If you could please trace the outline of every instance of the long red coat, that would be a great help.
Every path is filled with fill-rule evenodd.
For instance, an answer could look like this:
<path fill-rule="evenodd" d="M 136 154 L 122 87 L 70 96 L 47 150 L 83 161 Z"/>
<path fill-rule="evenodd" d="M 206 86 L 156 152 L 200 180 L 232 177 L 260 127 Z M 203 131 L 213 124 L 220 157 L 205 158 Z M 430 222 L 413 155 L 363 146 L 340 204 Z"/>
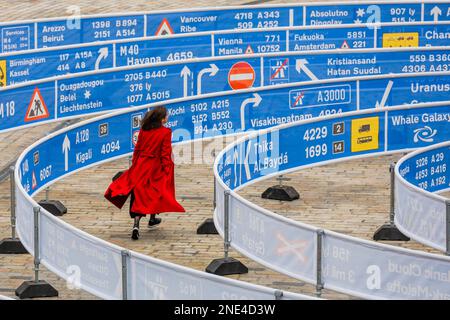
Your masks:
<path fill-rule="evenodd" d="M 134 150 L 131 167 L 123 173 L 120 177 L 110 184 L 104 195 L 107 199 L 121 210 L 132 190 L 134 192 L 135 200 L 132 206 L 131 211 L 135 213 L 146 214 L 153 214 L 165 212 L 185 212 L 184 208 L 175 200 L 174 168 L 174 164 L 172 160 L 171 129 L 164 127 L 148 130 L 140 130 L 137 143 Z"/>

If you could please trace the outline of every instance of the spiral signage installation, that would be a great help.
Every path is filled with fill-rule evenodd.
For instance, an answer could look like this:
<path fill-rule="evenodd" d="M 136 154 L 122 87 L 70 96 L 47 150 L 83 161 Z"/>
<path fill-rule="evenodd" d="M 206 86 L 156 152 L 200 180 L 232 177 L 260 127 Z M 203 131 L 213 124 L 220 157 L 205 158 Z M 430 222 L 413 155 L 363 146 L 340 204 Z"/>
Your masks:
<path fill-rule="evenodd" d="M 0 30 L 11 39 L 0 57 L 0 67 L 4 73 L 0 98 L 0 133 L 54 121 L 98 114 L 103 114 L 51 134 L 28 147 L 17 160 L 14 175 L 18 234 L 25 248 L 51 271 L 66 280 L 68 265 L 81 266 L 81 288 L 105 299 L 227 299 L 230 295 L 252 299 L 307 299 L 311 297 L 254 285 L 193 270 L 132 252 L 94 237 L 65 223 L 40 207 L 32 197 L 40 191 L 63 178 L 85 169 L 129 155 L 134 149 L 139 120 L 152 106 L 165 105 L 169 110 L 173 144 L 179 144 L 226 135 L 246 134 L 240 141 L 228 146 L 217 157 L 214 166 L 217 205 L 213 218 L 219 232 L 237 250 L 255 261 L 276 271 L 321 287 L 368 299 L 449 299 L 448 276 L 450 261 L 447 257 L 362 240 L 287 219 L 251 203 L 235 193 L 246 186 L 273 176 L 309 167 L 357 158 L 419 150 L 400 161 L 396 169 L 396 223 L 401 231 L 416 240 L 444 251 L 449 246 L 446 215 L 450 216 L 446 198 L 430 193 L 449 189 L 448 164 L 450 55 L 448 51 L 448 15 L 441 13 L 445 5 L 428 2 L 388 2 L 380 4 L 318 4 L 241 7 L 81 18 L 81 29 L 67 29 L 59 19 L 1 25 Z M 360 25 L 377 10 L 382 24 L 376 28 Z M 181 281 L 196 289 L 186 294 L 178 290 Z M 217 31 L 213 30 L 259 28 L 255 30 Z M 39 49 L 50 41 L 55 48 Z M 248 222 L 256 219 L 260 228 Z M 105 43 L 88 44 L 95 39 Z M 301 46 L 310 44 L 309 51 Z M 12 52 L 26 49 L 34 51 Z"/>

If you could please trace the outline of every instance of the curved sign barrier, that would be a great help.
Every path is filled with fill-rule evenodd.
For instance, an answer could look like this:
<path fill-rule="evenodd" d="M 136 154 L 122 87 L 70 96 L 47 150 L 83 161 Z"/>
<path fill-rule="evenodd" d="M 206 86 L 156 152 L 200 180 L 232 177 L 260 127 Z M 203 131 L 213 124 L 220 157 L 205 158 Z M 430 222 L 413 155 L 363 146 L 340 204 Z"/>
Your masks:
<path fill-rule="evenodd" d="M 391 2 L 369 1 L 370 2 L 328 3 L 260 6 L 208 8 L 202 8 L 186 10 L 120 14 L 114 15 L 79 16 L 76 11 L 72 17 L 12 22 L 0 24 L 0 31 L 2 36 L 1 53 L 7 52 L 82 43 L 152 36 L 161 36 L 173 34 L 232 29 L 244 29 L 286 27 L 314 25 L 373 23 L 388 22 L 414 22 L 427 21 L 434 22 L 450 20 L 448 12 L 449 3 L 438 1 L 395 1 Z"/>
<path fill-rule="evenodd" d="M 137 66 L 53 79 L 30 83 L 21 84 L 0 90 L 0 132 L 7 131 L 57 120 L 66 119 L 118 109 L 147 104 L 153 102 L 185 97 L 191 94 L 217 92 L 252 85 L 254 81 L 256 86 L 264 84 L 265 73 L 272 72 L 270 67 L 271 59 L 266 59 L 266 65 L 259 57 L 245 60 L 230 57 L 213 63 L 209 59 L 197 62 L 169 63 L 159 66 Z M 302 118 L 384 106 L 447 100 L 450 89 L 448 82 L 449 72 L 424 72 L 408 74 L 380 75 L 367 77 L 347 78 L 319 81 L 322 85 L 328 82 L 329 86 L 315 86 L 308 82 L 301 84 L 281 84 L 276 103 L 282 103 L 285 107 L 275 120 L 271 117 L 255 119 L 249 124 L 244 120 L 246 106 L 251 104 L 257 108 L 247 108 L 251 114 L 253 110 L 260 114 L 265 108 L 269 109 L 274 98 L 272 95 L 247 97 L 241 101 L 243 113 L 241 122 L 238 126 L 228 127 L 223 129 L 253 128 L 257 129 L 287 121 L 277 119 L 281 117 L 289 117 L 293 120 Z M 312 71 L 299 59 L 294 59 L 298 70 L 308 75 Z M 193 121 L 197 123 L 205 122 L 202 107 L 198 107 L 198 119 Z M 172 112 L 172 116 L 184 113 L 184 109 L 197 107 L 180 105 L 180 109 Z M 203 81 L 207 74 L 215 76 L 215 81 Z M 221 120 L 227 120 L 229 115 L 219 115 Z M 207 127 L 200 129 L 197 133 L 208 131 Z M 424 65 L 443 65 L 438 62 Z M 387 72 L 396 68 L 386 68 Z M 412 59 L 410 53 L 406 58 Z M 244 100 L 250 97 L 254 100 Z"/>
<path fill-rule="evenodd" d="M 395 210 L 395 223 L 401 231 L 413 239 L 442 251 L 449 253 L 449 232 L 448 227 L 450 215 L 449 199 L 434 193 L 448 190 L 450 186 L 450 176 L 449 172 L 450 158 L 450 142 L 448 142 L 421 149 L 402 158 L 396 165 L 395 194 L 396 199 Z M 416 139 L 433 139 L 436 130 L 426 126 L 423 130 L 415 131 Z M 450 117 L 446 120 L 450 122 Z"/>
<path fill-rule="evenodd" d="M 284 28 L 238 31 L 221 31 L 180 35 L 165 38 L 157 37 L 58 47 L 4 54 L 0 55 L 0 67 L 3 75 L 1 86 L 60 75 L 125 66 L 219 56 L 226 56 L 244 54 L 259 54 L 343 49 L 348 50 L 385 48 L 447 46 L 449 41 L 450 23 L 407 23 L 381 24 L 375 29 L 364 26 L 344 25 L 319 27 Z M 413 62 L 427 62 L 418 60 Z"/>
<path fill-rule="evenodd" d="M 259 299 L 266 299 L 281 297 L 279 291 L 210 275 L 164 262 L 131 252 L 89 235 L 71 226 L 50 214 L 38 205 L 31 197 L 50 184 L 70 174 L 129 154 L 133 149 L 133 138 L 138 129 L 136 120 L 147 110 L 147 106 L 98 117 L 49 135 L 26 149 L 18 159 L 15 172 L 16 191 L 17 230 L 23 244 L 30 253 L 34 254 L 38 247 L 38 259 L 50 270 L 64 279 L 68 278 L 67 269 L 75 266 L 80 269 L 80 286 L 87 291 L 106 299 L 132 298 L 201 299 L 208 297 L 228 299 L 232 297 Z M 184 115 L 172 116 L 178 121 L 174 128 L 174 142 L 183 143 L 197 139 L 192 121 L 197 111 L 186 108 Z M 240 114 L 241 103 L 224 102 L 227 96 L 224 92 L 204 97 L 186 99 L 185 103 L 200 106 L 207 104 L 214 104 L 215 108 L 224 109 L 233 114 Z M 282 298 L 306 298 L 305 296 L 282 292 Z M 179 291 L 180 283 L 188 284 L 191 289 L 189 293 Z M 37 244 L 33 231 L 37 225 L 39 231 Z M 177 110 L 180 106 L 168 103 L 169 110 Z M 250 95 L 252 92 L 236 92 L 234 96 Z M 124 276 L 121 272 L 124 264 L 129 271 Z M 215 134 L 227 133 L 227 130 L 216 129 Z M 62 150 L 59 156 L 54 150 Z M 233 116 L 235 122 L 239 122 L 238 118 Z"/>
<path fill-rule="evenodd" d="M 288 122 L 361 109 L 350 97 L 356 96 L 350 94 L 351 88 L 362 87 L 363 80 L 345 80 L 344 82 L 340 79 L 243 90 L 231 92 L 223 92 L 188 98 L 165 101 L 171 116 L 167 126 L 172 128 L 174 142 L 208 138 L 224 134 L 240 133 L 250 130 L 257 130 Z M 39 153 L 38 161 L 32 157 L 27 159 L 28 165 L 22 168 L 22 184 L 28 192 L 32 192 L 57 177 L 85 166 L 115 156 L 131 152 L 134 147 L 133 142 L 139 128 L 139 122 L 146 110 L 129 108 L 128 112 L 112 121 L 92 126 L 83 131 L 66 136 L 60 136 L 44 144 L 48 151 L 33 151 Z M 377 89 L 382 96 L 385 89 L 385 83 L 393 79 L 398 83 L 398 89 L 401 94 L 393 94 L 392 104 L 406 103 L 412 99 L 403 92 L 403 88 L 422 79 L 427 79 L 447 81 L 448 74 L 440 75 L 390 75 L 388 79 L 384 78 L 367 80 L 367 86 L 372 98 L 376 97 Z M 418 130 L 428 125 L 439 132 L 434 136 L 434 141 L 445 138 L 445 128 L 447 121 L 448 110 L 440 108 L 434 110 L 436 116 L 420 117 L 422 121 L 412 124 L 404 120 L 412 115 L 405 113 L 395 114 L 387 125 L 394 130 Z M 314 99 L 322 98 L 333 95 L 343 100 L 337 106 L 330 103 L 306 105 L 308 89 L 312 92 Z M 385 146 L 389 152 L 389 145 L 407 143 L 402 133 L 388 136 L 389 144 L 380 141 L 376 146 Z M 125 131 L 120 136 L 112 135 L 124 123 L 132 126 Z M 430 142 L 419 140 L 410 143 L 415 147 L 426 146 Z M 54 150 L 63 150 L 59 155 L 59 162 L 55 163 Z M 432 100 L 433 96 L 424 94 L 423 100 Z M 377 108 L 374 100 L 371 105 L 369 109 Z M 115 108 L 113 101 L 108 103 L 110 108 Z M 36 163 L 33 170 L 29 169 L 32 163 Z M 441 100 L 445 100 L 446 94 L 442 94 Z M 303 105 L 299 102 L 304 99 Z M 48 169 L 50 163 L 54 164 Z M 377 87 L 381 82 L 382 86 Z"/>
<path fill-rule="evenodd" d="M 439 107 L 433 104 L 426 106 L 411 106 L 388 108 L 378 111 L 369 110 L 302 121 L 271 128 L 245 137 L 223 150 L 216 159 L 215 166 L 217 207 L 215 213 L 215 224 L 224 237 L 224 217 L 226 205 L 229 209 L 229 241 L 236 250 L 262 264 L 292 277 L 313 283 L 323 287 L 366 298 L 415 299 L 450 299 L 449 275 L 450 269 L 450 258 L 367 241 L 320 229 L 291 220 L 259 207 L 242 198 L 235 192 L 245 186 L 270 177 L 309 167 L 348 159 L 379 155 L 407 150 L 416 147 L 413 128 L 392 126 L 396 117 L 405 116 L 422 117 L 426 115 L 448 114 L 449 106 L 444 104 Z M 450 136 L 450 122 L 444 120 L 439 128 L 440 135 L 435 137 L 435 142 L 444 141 Z M 401 140 L 392 138 L 401 135 Z"/>
<path fill-rule="evenodd" d="M 122 296 L 122 283 L 121 272 L 123 249 L 100 240 L 70 226 L 42 209 L 36 211 L 37 204 L 30 196 L 66 175 L 128 154 L 131 150 L 133 116 L 143 108 L 131 110 L 107 115 L 87 121 L 49 136 L 29 147 L 18 160 L 15 175 L 17 183 L 16 207 L 19 236 L 28 251 L 34 252 L 33 230 L 35 221 L 33 215 L 37 215 L 40 233 L 39 258 L 49 269 L 63 278 L 67 278 L 66 269 L 73 265 L 81 267 L 81 287 L 103 298 L 116 299 Z M 388 108 L 377 111 L 368 111 L 305 121 L 306 126 L 296 124 L 286 125 L 286 129 L 271 130 L 279 134 L 258 133 L 241 144 L 227 148 L 220 158 L 224 162 L 215 168 L 222 182 L 218 183 L 216 218 L 219 230 L 223 233 L 221 218 L 224 186 L 240 187 L 267 174 L 271 175 L 297 168 L 296 164 L 310 165 L 314 163 L 370 154 L 375 155 L 415 146 L 410 128 L 406 125 L 401 128 L 392 125 L 394 117 L 402 115 L 445 114 L 449 108 L 447 103 Z M 412 282 L 421 293 L 416 296 L 403 294 L 404 288 L 394 281 L 413 281 L 385 268 L 394 268 L 394 264 L 408 264 L 411 258 L 416 263 L 429 264 L 441 276 L 450 266 L 447 258 L 378 244 L 325 232 L 323 243 L 323 271 L 324 287 L 367 298 L 407 297 L 446 298 L 448 287 L 445 282 L 427 280 L 413 277 L 417 281 L 427 281 L 427 286 Z M 279 217 L 254 206 L 233 193 L 230 200 L 231 218 L 231 244 L 248 256 L 276 270 L 306 281 L 315 282 L 316 243 L 317 229 Z M 168 289 L 163 294 L 152 289 L 156 280 L 168 288 L 173 288 L 180 274 L 181 268 L 146 257 L 124 252 L 126 264 L 137 269 L 166 270 L 159 278 L 136 282 L 148 284 L 138 289 L 134 279 L 127 279 L 127 297 L 154 298 L 183 298 Z M 297 239 L 303 249 L 297 254 L 290 254 L 278 247 L 280 243 L 290 243 Z M 437 141 L 448 138 L 450 128 L 447 121 L 439 124 L 439 130 L 442 134 L 435 137 Z M 242 296 L 255 298 L 249 292 L 262 292 L 255 287 L 248 291 L 240 284 L 232 287 Z M 194 292 L 206 292 L 205 288 L 210 287 L 209 281 L 228 281 L 222 278 L 211 278 L 207 276 L 205 285 Z M 279 148 L 275 154 L 269 137 L 280 139 Z M 403 140 L 389 139 L 393 131 L 398 135 L 404 132 Z M 94 150 L 104 157 L 90 160 L 89 156 Z M 67 151 L 58 156 L 48 150 L 59 150 L 65 146 Z M 192 283 L 199 282 L 193 271 L 184 270 L 193 277 Z M 148 277 L 156 277 L 160 272 L 143 272 Z M 231 105 L 229 110 L 239 114 L 239 106 Z M 179 129 L 189 133 L 192 127 L 180 125 Z M 269 290 L 264 297 L 274 296 L 275 292 Z M 385 275 L 390 281 L 384 288 Z M 107 135 L 100 138 L 106 126 Z M 67 165 L 74 171 L 64 171 Z M 203 98 L 190 101 L 201 103 Z M 86 160 L 75 165 L 80 158 Z M 261 154 L 270 155 L 262 159 Z M 311 139 L 313 134 L 319 140 Z M 329 141 L 331 135 L 335 141 Z M 188 137 L 182 141 L 191 141 Z M 324 148 L 322 141 L 327 141 Z M 220 282 L 221 289 L 225 283 Z"/>
<path fill-rule="evenodd" d="M 15 175 L 17 183 L 16 209 L 19 235 L 27 250 L 33 253 L 33 213 L 37 205 L 30 196 L 67 175 L 92 166 L 129 154 L 133 149 L 133 138 L 138 129 L 135 125 L 148 107 L 146 106 L 103 116 L 90 120 L 51 135 L 29 147 L 20 157 L 17 163 Z M 40 230 L 40 258 L 43 264 L 63 278 L 68 276 L 64 273 L 71 264 L 82 267 L 82 286 L 88 291 L 105 298 L 118 298 L 120 294 L 120 285 L 119 274 L 121 248 L 103 242 L 69 226 L 41 209 L 39 222 Z M 208 116 L 220 109 L 228 111 L 234 125 L 238 126 L 241 122 L 242 101 L 254 97 L 256 89 L 231 93 L 218 93 L 196 98 L 186 98 L 184 102 L 166 102 L 169 110 L 178 110 L 181 103 L 208 109 Z M 369 126 L 361 124 L 356 130 L 362 134 L 373 135 L 374 127 L 383 132 L 385 127 L 382 120 L 385 114 L 389 115 L 389 124 L 385 122 L 389 131 L 408 132 L 411 126 L 391 120 L 405 114 L 419 114 L 423 113 L 446 114 L 448 109 L 448 102 L 439 105 L 434 104 L 426 108 L 410 107 L 386 109 L 376 112 L 378 122 L 373 119 Z M 221 134 L 233 134 L 238 132 L 216 127 L 208 136 L 195 134 L 199 124 L 195 121 L 198 109 L 185 108 L 185 112 L 172 117 L 175 143 L 181 143 Z M 360 137 L 356 143 L 356 152 L 368 148 L 374 152 L 381 150 L 391 151 L 390 145 L 396 146 L 404 142 L 415 145 L 398 134 L 388 139 L 388 144 L 382 139 Z M 445 139 L 448 134 L 448 122 L 436 121 L 434 124 L 442 134 L 436 135 L 435 139 Z M 71 254 L 63 257 L 54 254 L 70 245 Z M 259 116 L 279 113 L 271 104 L 272 108 L 259 112 Z M 260 92 L 266 91 L 276 97 L 277 88 L 259 89 Z M 87 260 L 102 267 L 90 269 Z M 348 154 L 349 146 L 342 145 L 343 155 Z M 239 177 L 245 180 L 246 175 L 242 170 Z M 55 154 L 53 150 L 62 150 L 60 155 Z M 175 274 L 165 279 L 175 279 Z M 99 272 L 107 269 L 110 272 Z M 56 244 L 55 235 L 59 240 Z M 145 274 L 155 274 L 149 271 Z"/>

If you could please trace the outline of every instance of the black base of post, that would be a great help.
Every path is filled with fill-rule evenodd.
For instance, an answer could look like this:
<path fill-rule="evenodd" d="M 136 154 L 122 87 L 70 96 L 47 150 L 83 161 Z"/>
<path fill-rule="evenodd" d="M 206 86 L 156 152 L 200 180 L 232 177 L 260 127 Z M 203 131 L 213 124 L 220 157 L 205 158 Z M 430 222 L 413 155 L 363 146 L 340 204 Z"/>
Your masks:
<path fill-rule="evenodd" d="M 282 185 L 278 185 L 276 186 L 272 186 L 262 193 L 261 197 L 265 199 L 268 199 L 284 201 L 292 201 L 300 198 L 299 194 L 293 187 L 289 186 Z"/>
<path fill-rule="evenodd" d="M 67 213 L 67 209 L 60 201 L 54 200 L 41 200 L 39 203 L 40 207 L 41 206 L 50 213 L 55 216 L 61 216 Z"/>
<path fill-rule="evenodd" d="M 374 234 L 373 239 L 376 241 L 382 240 L 387 241 L 408 241 L 411 239 L 410 238 L 406 236 L 399 231 L 395 225 L 391 224 L 386 224 L 378 228 L 378 229 Z"/>
<path fill-rule="evenodd" d="M 206 272 L 214 274 L 223 276 L 228 275 L 239 274 L 243 274 L 248 273 L 248 268 L 239 261 L 233 258 L 225 258 L 217 259 L 213 260 L 206 268 Z"/>
<path fill-rule="evenodd" d="M 218 234 L 218 231 L 217 231 L 212 218 L 208 218 L 199 226 L 197 230 L 197 234 Z"/>
<path fill-rule="evenodd" d="M 28 253 L 27 251 L 18 238 L 13 239 L 11 238 L 7 238 L 0 241 L 0 254 L 24 254 Z"/>
<path fill-rule="evenodd" d="M 120 171 L 118 172 L 113 176 L 112 181 L 114 181 L 118 179 L 123 173 L 123 171 Z"/>
<path fill-rule="evenodd" d="M 58 297 L 58 291 L 48 283 L 45 281 L 41 280 L 37 282 L 33 281 L 26 281 L 16 289 L 15 294 L 21 299 L 37 298 L 48 297 Z"/>

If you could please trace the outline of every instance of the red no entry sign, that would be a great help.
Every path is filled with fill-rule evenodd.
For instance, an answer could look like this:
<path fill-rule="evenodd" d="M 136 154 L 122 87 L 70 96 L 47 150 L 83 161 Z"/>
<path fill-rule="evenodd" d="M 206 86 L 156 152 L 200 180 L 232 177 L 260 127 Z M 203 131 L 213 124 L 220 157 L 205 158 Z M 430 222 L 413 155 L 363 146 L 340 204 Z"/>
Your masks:
<path fill-rule="evenodd" d="M 251 88 L 255 80 L 255 72 L 253 68 L 249 63 L 245 62 L 238 62 L 231 67 L 228 76 L 228 81 L 231 88 L 235 90 L 240 89 Z"/>

